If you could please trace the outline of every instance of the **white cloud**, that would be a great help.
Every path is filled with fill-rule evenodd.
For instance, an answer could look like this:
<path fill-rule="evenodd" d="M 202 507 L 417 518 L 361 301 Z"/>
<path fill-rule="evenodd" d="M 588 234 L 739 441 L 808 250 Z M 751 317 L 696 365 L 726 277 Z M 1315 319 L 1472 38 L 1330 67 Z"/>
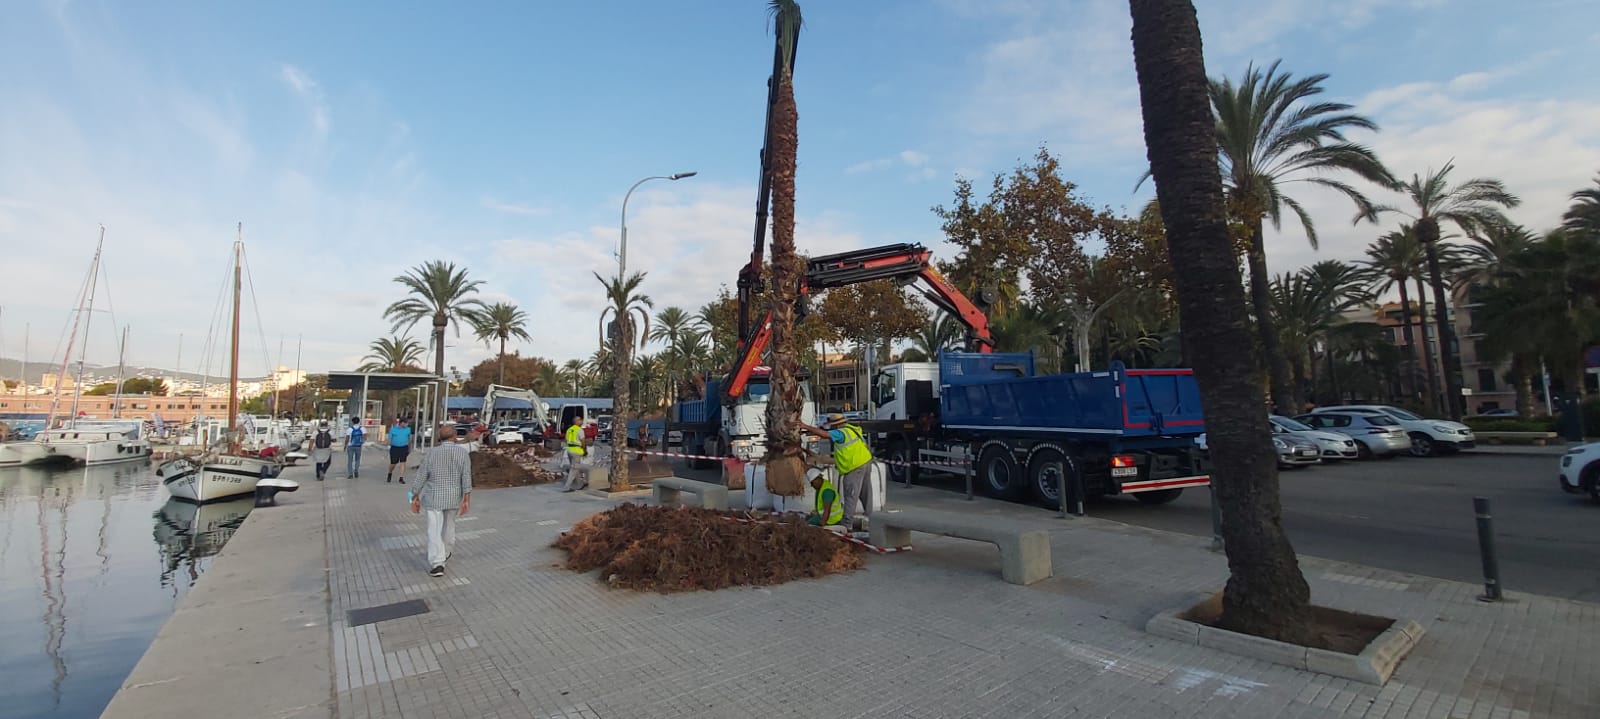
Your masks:
<path fill-rule="evenodd" d="M 311 114 L 311 123 L 318 136 L 326 136 L 330 128 L 329 112 L 321 86 L 305 71 L 293 65 L 285 63 L 280 66 L 280 77 L 307 105 Z"/>
<path fill-rule="evenodd" d="M 549 208 L 525 203 L 513 202 L 503 202 L 487 197 L 482 199 L 481 203 L 485 208 L 508 214 L 523 216 L 545 216 L 551 213 Z"/>
<path fill-rule="evenodd" d="M 909 181 L 918 181 L 934 179 L 941 173 L 930 165 L 930 156 L 926 153 L 911 149 L 905 149 L 892 156 L 872 159 L 856 163 L 847 167 L 844 173 L 852 175 L 869 173 L 895 169 L 904 170 L 904 178 Z"/>

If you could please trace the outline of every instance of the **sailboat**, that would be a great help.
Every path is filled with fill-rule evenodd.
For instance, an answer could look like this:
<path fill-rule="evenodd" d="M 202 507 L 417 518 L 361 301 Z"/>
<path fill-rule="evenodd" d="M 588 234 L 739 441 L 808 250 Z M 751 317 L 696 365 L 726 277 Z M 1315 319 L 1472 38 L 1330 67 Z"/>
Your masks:
<path fill-rule="evenodd" d="M 271 495 L 279 491 L 295 491 L 299 484 L 286 480 L 276 480 L 284 465 L 275 453 L 266 455 L 247 453 L 243 450 L 243 434 L 238 425 L 239 409 L 238 397 L 240 316 L 242 297 L 243 249 L 241 222 L 233 249 L 233 293 L 228 404 L 227 411 L 227 431 L 222 440 L 198 457 L 180 457 L 161 464 L 156 473 L 172 497 L 198 503 L 205 503 L 254 493 L 258 494 L 258 504 L 270 502 Z M 266 493 L 267 502 L 262 502 L 258 484 L 266 481 L 271 491 Z"/>
<path fill-rule="evenodd" d="M 58 378 L 65 375 L 73 343 L 77 341 L 77 322 L 83 322 L 83 339 L 80 346 L 71 417 L 59 428 L 47 428 L 53 423 L 61 389 L 58 382 L 56 396 L 52 403 L 46 429 L 37 433 L 32 442 L 8 446 L 7 454 L 19 464 L 64 463 L 94 465 L 134 461 L 148 461 L 153 451 L 151 443 L 142 436 L 142 422 L 127 420 L 87 420 L 78 418 L 78 405 L 82 394 L 86 352 L 102 253 L 105 230 L 103 225 L 84 291 L 80 296 L 77 314 Z"/>

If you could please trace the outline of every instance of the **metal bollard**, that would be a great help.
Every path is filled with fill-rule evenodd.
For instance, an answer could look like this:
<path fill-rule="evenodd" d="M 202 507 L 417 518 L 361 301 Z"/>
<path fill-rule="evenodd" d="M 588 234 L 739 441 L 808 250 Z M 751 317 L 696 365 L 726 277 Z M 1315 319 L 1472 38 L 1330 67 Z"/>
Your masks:
<path fill-rule="evenodd" d="M 973 469 L 969 460 L 964 469 L 965 491 L 967 501 L 970 501 L 974 499 L 973 490 Z"/>
<path fill-rule="evenodd" d="M 1067 518 L 1068 514 L 1068 502 L 1066 472 L 1064 470 L 1058 474 L 1058 480 L 1059 518 Z"/>
<path fill-rule="evenodd" d="M 1224 542 L 1222 534 L 1222 516 L 1220 506 L 1217 498 L 1214 484 L 1208 486 L 1210 501 L 1210 510 L 1213 533 L 1211 551 L 1216 552 L 1224 549 Z"/>
<path fill-rule="evenodd" d="M 1491 511 L 1490 500 L 1486 497 L 1474 497 L 1473 502 L 1485 588 L 1485 594 L 1479 597 L 1480 602 L 1499 602 L 1502 598 L 1502 593 Z"/>

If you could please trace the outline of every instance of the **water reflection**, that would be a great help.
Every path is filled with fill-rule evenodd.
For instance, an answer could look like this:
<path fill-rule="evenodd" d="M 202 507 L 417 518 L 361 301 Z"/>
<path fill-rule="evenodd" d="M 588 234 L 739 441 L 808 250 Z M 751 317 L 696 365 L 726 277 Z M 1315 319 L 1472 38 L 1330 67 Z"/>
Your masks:
<path fill-rule="evenodd" d="M 148 465 L 116 464 L 60 470 L 28 467 L 0 468 L 0 654 L 0 717 L 81 717 L 98 715 L 181 599 L 250 510 L 249 500 L 203 507 L 170 501 Z"/>

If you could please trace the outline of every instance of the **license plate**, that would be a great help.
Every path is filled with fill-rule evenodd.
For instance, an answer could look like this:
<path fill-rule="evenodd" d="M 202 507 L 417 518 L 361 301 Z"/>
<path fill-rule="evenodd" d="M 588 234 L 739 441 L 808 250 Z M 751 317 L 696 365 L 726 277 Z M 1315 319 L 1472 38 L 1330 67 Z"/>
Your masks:
<path fill-rule="evenodd" d="M 1299 454 L 1303 456 L 1315 456 L 1318 454 L 1316 450 L 1304 449 L 1299 450 Z"/>
<path fill-rule="evenodd" d="M 1113 477 L 1122 477 L 1137 476 L 1138 472 L 1138 467 L 1113 467 L 1111 473 Z"/>

